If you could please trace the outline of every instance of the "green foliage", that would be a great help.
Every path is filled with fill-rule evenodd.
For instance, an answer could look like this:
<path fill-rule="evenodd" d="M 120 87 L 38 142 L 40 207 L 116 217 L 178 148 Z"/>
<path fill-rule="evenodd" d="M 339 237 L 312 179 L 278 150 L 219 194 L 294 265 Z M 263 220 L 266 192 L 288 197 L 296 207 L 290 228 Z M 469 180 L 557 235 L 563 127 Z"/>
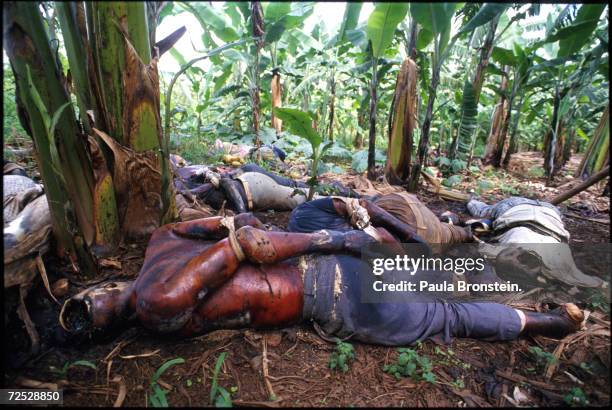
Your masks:
<path fill-rule="evenodd" d="M 467 165 L 466 161 L 458 159 L 451 160 L 445 156 L 438 156 L 434 162 L 438 167 L 443 176 L 447 177 L 454 176 L 459 177 L 454 179 L 452 185 L 446 185 L 449 186 L 455 185 L 461 181 L 461 177 L 457 175 L 454 175 L 466 169 Z"/>
<path fill-rule="evenodd" d="M 5 142 L 12 142 L 15 137 L 24 136 L 27 134 L 21 125 L 17 115 L 15 88 L 15 80 L 11 68 L 6 65 L 4 67 L 3 92 L 3 133 Z"/>
<path fill-rule="evenodd" d="M 340 45 L 344 42 L 348 40 L 347 32 L 356 28 L 363 3 L 358 2 L 346 3 L 345 13 L 338 33 L 331 44 L 328 44 L 331 46 L 336 45 Z"/>
<path fill-rule="evenodd" d="M 433 3 L 410 3 L 410 8 L 411 16 L 423 27 L 435 35 L 437 35 L 446 31 L 450 28 L 451 18 L 455 11 L 457 4 L 455 3 Z"/>
<path fill-rule="evenodd" d="M 537 346 L 530 346 L 529 351 L 533 356 L 538 364 L 543 367 L 550 364 L 557 362 L 556 357 L 552 354 L 548 352 L 544 351 L 544 350 Z"/>
<path fill-rule="evenodd" d="M 307 181 L 311 188 L 308 195 L 308 200 L 312 200 L 314 193 L 314 187 L 318 186 L 319 163 L 320 159 L 333 144 L 331 141 L 321 147 L 322 139 L 321 137 L 312 126 L 312 122 L 313 118 L 310 114 L 300 110 L 289 108 L 274 108 L 274 114 L 284 122 L 285 122 L 291 132 L 305 139 L 311 144 L 312 152 L 310 159 L 312 160 L 311 167 L 311 178 Z"/>
<path fill-rule="evenodd" d="M 514 196 L 519 195 L 519 191 L 515 186 L 501 182 L 499 186 L 499 188 L 503 194 L 507 196 L 510 195 Z"/>
<path fill-rule="evenodd" d="M 584 392 L 580 387 L 574 387 L 564 398 L 565 403 L 571 406 L 576 406 L 581 407 L 589 405 L 589 401 L 588 401 Z"/>
<path fill-rule="evenodd" d="M 584 5 L 554 9 L 546 24 L 530 24 L 524 17 L 541 14 L 537 6 L 524 8 L 506 3 L 463 4 L 445 3 L 377 4 L 366 22 L 359 22 L 362 3 L 346 3 L 342 20 L 329 29 L 319 22 L 308 32 L 303 23 L 320 6 L 314 3 L 263 3 L 266 39 L 259 56 L 261 103 L 260 126 L 268 125 L 272 113 L 269 89 L 272 67 L 281 73 L 283 106 L 301 109 L 302 119 L 293 118 L 301 131 L 285 120 L 283 130 L 275 144 L 287 152 L 289 161 L 307 161 L 312 175 L 324 172 L 341 172 L 351 157 L 351 167 L 359 173 L 367 169 L 367 152 L 352 149 L 356 135 L 367 144 L 369 89 L 373 68 L 378 78 L 376 164 L 384 164 L 385 155 L 379 158 L 378 150 L 386 152 L 386 127 L 380 127 L 386 120 L 390 111 L 396 74 L 409 39 L 406 7 L 410 9 L 412 21 L 418 23 L 416 63 L 419 67 L 419 129 L 424 121 L 433 71 L 440 67 L 440 79 L 433 109 L 431 132 L 432 144 L 441 143 L 442 150 L 448 150 L 449 128 L 458 133 L 455 149 L 463 160 L 471 150 L 475 158 L 483 155 L 494 103 L 499 102 L 501 74 L 507 78 L 506 99 L 517 88 L 508 135 L 516 134 L 519 150 L 540 149 L 552 115 L 553 89 L 581 83 L 583 75 L 591 89 L 572 88 L 571 96 L 562 101 L 561 109 L 576 127 L 582 153 L 592 138 L 598 116 L 588 116 L 607 101 L 607 53 L 598 54 L 597 46 L 607 47 L 607 22 L 596 9 L 605 5 Z M 174 7 L 173 14 L 187 9 L 198 14 L 205 31 L 205 48 L 215 48 L 219 30 L 230 27 L 247 43 L 219 53 L 207 71 L 195 68 L 186 71 L 191 84 L 180 105 L 186 112 L 175 116 L 181 136 L 179 148 L 198 163 L 208 157 L 198 140 L 206 144 L 218 137 L 225 141 L 246 140 L 252 136 L 251 91 L 255 85 L 253 81 L 254 49 L 249 35 L 252 31 L 249 4 L 230 2 L 223 6 Z M 499 22 L 493 51 L 479 96 L 470 79 L 474 60 L 478 58 L 488 25 L 497 17 Z M 331 78 L 335 81 L 334 143 L 325 154 L 331 95 L 330 88 Z M 456 185 L 459 177 L 449 178 L 465 168 L 443 160 L 439 167 L 448 185 Z M 546 43 L 522 36 L 525 32 L 545 30 Z M 450 38 L 451 19 L 455 17 L 459 27 L 458 34 Z M 500 188 L 510 195 L 517 190 L 507 185 Z M 578 48 L 566 56 L 559 48 Z M 207 18 L 210 8 L 217 15 Z M 198 117 L 202 126 L 193 125 Z M 530 174 L 538 178 L 538 170 Z M 418 129 L 415 142 L 421 137 Z"/>
<path fill-rule="evenodd" d="M 154 374 L 152 378 L 150 383 L 150 387 L 149 404 L 153 407 L 169 407 L 166 395 L 167 391 L 161 388 L 161 387 L 158 383 L 159 378 L 172 366 L 185 363 L 184 359 L 179 357 L 171 360 L 167 361 L 160 366 Z"/>
<path fill-rule="evenodd" d="M 390 365 L 386 365 L 382 370 L 394 376 L 398 381 L 402 377 L 409 377 L 416 381 L 425 381 L 433 384 L 436 380 L 435 376 L 432 372 L 432 366 L 431 362 L 427 357 L 420 355 L 416 350 L 408 348 L 397 348 L 399 355 L 397 358 L 397 362 Z"/>
<path fill-rule="evenodd" d="M 349 370 L 350 361 L 354 360 L 355 356 L 354 349 L 350 343 L 344 342 L 338 339 L 336 342 L 336 351 L 332 352 L 329 359 L 329 365 L 330 369 L 334 370 L 338 369 L 345 373 Z"/>
<path fill-rule="evenodd" d="M 548 36 L 544 41 L 549 42 L 559 41 L 559 50 L 556 57 L 566 57 L 571 55 L 578 51 L 588 42 L 591 35 L 597 26 L 599 18 L 605 8 L 605 4 L 584 4 L 580 9 L 571 24 L 558 30 L 554 33 Z"/>
<path fill-rule="evenodd" d="M 466 155 L 469 149 L 468 144 L 471 140 L 474 133 L 478 125 L 478 106 L 474 89 L 474 85 L 466 78 L 464 83 L 462 103 L 461 104 L 461 113 L 458 140 L 459 150 L 462 154 Z M 466 149 L 461 149 L 462 147 L 466 147 Z"/>
<path fill-rule="evenodd" d="M 225 359 L 227 352 L 222 352 L 217 359 L 213 372 L 212 380 L 211 385 L 210 400 L 210 404 L 214 404 L 216 408 L 217 407 L 232 407 L 231 395 L 226 389 L 218 385 L 218 375 Z"/>
<path fill-rule="evenodd" d="M 452 175 L 442 180 L 442 185 L 446 186 L 450 188 L 451 188 L 457 185 L 462 182 L 462 177 L 459 175 Z"/>
<path fill-rule="evenodd" d="M 367 164 L 368 154 L 367 150 L 362 150 L 354 153 L 353 158 L 351 163 L 351 167 L 355 172 L 360 173 L 365 172 L 367 168 Z M 375 163 L 380 164 L 384 164 L 386 159 L 386 155 L 381 152 L 377 150 L 375 154 Z"/>
<path fill-rule="evenodd" d="M 529 177 L 540 178 L 544 176 L 544 169 L 540 166 L 536 166 L 529 168 L 528 173 L 528 175 Z"/>
<path fill-rule="evenodd" d="M 589 298 L 592 309 L 597 309 L 607 314 L 610 314 L 610 304 L 604 295 L 597 289 L 593 289 L 592 294 Z"/>
<path fill-rule="evenodd" d="M 477 183 L 477 188 L 476 190 L 478 194 L 485 192 L 489 190 L 494 187 L 493 183 L 485 179 L 479 179 Z"/>
<path fill-rule="evenodd" d="M 62 378 L 66 378 L 68 374 L 68 369 L 75 367 L 85 367 L 93 369 L 95 371 L 97 371 L 97 366 L 90 361 L 84 360 L 78 360 L 71 362 L 66 362 L 63 367 L 59 370 L 55 369 L 54 372 L 58 374 L 58 376 Z"/>
<path fill-rule="evenodd" d="M 369 16 L 366 31 L 367 37 L 371 44 L 373 57 L 377 58 L 381 57 L 386 49 L 390 46 L 396 27 L 405 17 L 408 10 L 408 3 L 376 3 L 375 8 Z"/>
<path fill-rule="evenodd" d="M 509 4 L 499 3 L 487 3 L 482 6 L 478 11 L 476 15 L 471 19 L 460 29 L 458 34 L 462 34 L 467 32 L 472 31 L 478 27 L 483 25 L 487 23 L 505 11 L 509 6 Z"/>
<path fill-rule="evenodd" d="M 290 132 L 303 138 L 309 141 L 314 150 L 323 142 L 321 137 L 312 126 L 313 117 L 310 114 L 293 108 L 274 108 L 274 114 L 288 126 Z"/>

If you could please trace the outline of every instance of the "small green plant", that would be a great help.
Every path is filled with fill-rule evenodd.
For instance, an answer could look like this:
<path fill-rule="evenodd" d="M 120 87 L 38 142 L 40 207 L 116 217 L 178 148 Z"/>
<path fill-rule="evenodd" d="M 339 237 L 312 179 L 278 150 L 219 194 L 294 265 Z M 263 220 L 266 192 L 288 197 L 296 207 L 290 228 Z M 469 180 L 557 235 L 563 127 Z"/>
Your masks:
<path fill-rule="evenodd" d="M 543 177 L 545 174 L 544 168 L 540 166 L 533 166 L 535 167 L 531 167 L 528 171 L 528 176 L 531 177 L 536 178 Z"/>
<path fill-rule="evenodd" d="M 590 298 L 590 305 L 593 310 L 598 309 L 602 311 L 607 314 L 611 313 L 610 312 L 610 304 L 605 298 L 603 294 L 599 291 L 593 290 L 593 294 Z"/>
<path fill-rule="evenodd" d="M 434 352 L 439 358 L 436 358 L 435 362 L 442 365 L 447 366 L 456 366 L 460 367 L 464 369 L 470 369 L 471 365 L 460 360 L 455 356 L 455 352 L 449 348 L 445 350 L 436 345 Z"/>
<path fill-rule="evenodd" d="M 593 370 L 591 365 L 585 362 L 581 362 L 580 365 L 580 367 L 581 369 L 589 374 L 594 375 Z"/>
<path fill-rule="evenodd" d="M 89 361 L 85 360 L 76 360 L 78 361 L 70 362 L 66 362 L 62 368 L 63 369 L 57 370 L 59 369 L 52 368 L 52 372 L 53 371 L 61 377 L 66 379 L 68 372 L 70 368 L 79 366 L 82 367 L 88 367 L 94 370 L 97 370 L 97 366 L 93 363 Z"/>
<path fill-rule="evenodd" d="M 427 357 L 419 355 L 416 350 L 408 348 L 398 348 L 399 355 L 397 359 L 397 363 L 385 366 L 382 370 L 394 376 L 399 380 L 402 376 L 411 378 L 416 381 L 424 381 L 435 384 L 436 378 L 432 371 L 432 365 L 430 361 Z"/>
<path fill-rule="evenodd" d="M 320 135 L 312 126 L 313 118 L 309 113 L 295 109 L 289 108 L 274 108 L 274 114 L 286 124 L 290 132 L 307 140 L 311 145 L 312 150 L 311 161 L 311 177 L 308 181 L 310 188 L 307 200 L 312 200 L 315 192 L 315 188 L 318 184 L 318 165 L 320 160 L 325 153 L 333 144 L 331 141 L 321 147 L 323 141 Z"/>
<path fill-rule="evenodd" d="M 534 346 L 529 347 L 529 352 L 533 355 L 537 362 L 539 366 L 544 366 L 555 363 L 557 361 L 556 357 L 552 354 L 543 350 L 540 347 Z"/>
<path fill-rule="evenodd" d="M 160 366 L 154 374 L 151 380 L 150 386 L 151 390 L 151 394 L 149 396 L 149 402 L 152 407 L 168 407 L 168 404 L 166 395 L 167 391 L 163 390 L 158 383 L 158 381 L 162 374 L 168 370 L 172 366 L 185 363 L 185 360 L 182 358 L 177 358 L 167 361 Z"/>
<path fill-rule="evenodd" d="M 589 404 L 589 403 L 583 390 L 578 387 L 574 387 L 564 398 L 565 403 L 571 406 L 585 406 Z"/>
<path fill-rule="evenodd" d="M 331 353 L 329 360 L 329 367 L 334 370 L 339 369 L 345 373 L 349 370 L 349 362 L 355 358 L 354 348 L 351 344 L 337 339 L 336 343 L 336 351 Z"/>
<path fill-rule="evenodd" d="M 462 179 L 461 175 L 452 175 L 442 180 L 442 185 L 446 186 L 451 188 L 458 184 L 462 181 Z"/>
<path fill-rule="evenodd" d="M 514 187 L 510 185 L 508 185 L 502 182 L 499 187 L 503 194 L 506 195 L 518 195 L 519 193 L 519 191 Z"/>
<path fill-rule="evenodd" d="M 463 379 L 464 378 L 459 378 L 450 383 L 452 387 L 461 390 L 465 388 L 465 383 Z"/>
<path fill-rule="evenodd" d="M 226 389 L 218 385 L 218 377 L 219 373 L 224 361 L 227 354 L 226 352 L 222 352 L 217 359 L 213 372 L 211 387 L 210 398 L 210 404 L 214 404 L 216 408 L 217 407 L 232 407 L 231 395 Z"/>

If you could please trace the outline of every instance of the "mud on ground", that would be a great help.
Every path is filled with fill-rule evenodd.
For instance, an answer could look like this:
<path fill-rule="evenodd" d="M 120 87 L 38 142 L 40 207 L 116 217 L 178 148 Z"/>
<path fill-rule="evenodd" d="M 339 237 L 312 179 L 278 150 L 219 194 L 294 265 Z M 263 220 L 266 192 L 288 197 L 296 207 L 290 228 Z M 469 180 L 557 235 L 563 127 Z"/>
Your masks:
<path fill-rule="evenodd" d="M 329 359 L 336 346 L 324 340 L 308 325 L 267 331 L 240 330 L 215 332 L 187 340 L 158 336 L 135 327 L 101 340 L 61 341 L 56 322 L 58 307 L 39 286 L 30 293 L 28 307 L 44 340 L 56 340 L 53 344 L 46 341 L 40 354 L 26 360 L 27 336 L 17 320 L 13 320 L 6 338 L 5 363 L 19 367 L 7 370 L 4 382 L 9 386 L 15 386 L 27 379 L 58 384 L 64 388 L 65 405 L 109 406 L 115 403 L 125 406 L 150 406 L 151 380 L 160 366 L 171 359 L 182 358 L 184 363 L 171 366 L 158 380 L 171 406 L 209 406 L 213 370 L 218 357 L 224 351 L 227 355 L 218 376 L 218 384 L 230 392 L 233 405 L 290 406 L 503 406 L 527 405 L 552 406 L 562 405 L 572 396 L 596 406 L 609 406 L 610 386 L 610 327 L 609 304 L 603 303 L 586 306 L 591 311 L 586 329 L 560 341 L 539 337 L 522 339 L 507 343 L 493 343 L 458 338 L 447 346 L 428 341 L 417 348 L 418 354 L 430 358 L 436 380 L 434 384 L 407 378 L 398 380 L 383 371 L 383 366 L 397 361 L 398 349 L 354 343 L 355 359 L 346 373 L 329 370 Z M 566 225 L 576 243 L 610 242 L 608 213 L 574 204 L 576 209 L 564 207 L 564 213 L 572 213 L 583 218 L 565 217 Z M 145 243 L 124 247 L 119 256 L 109 262 L 103 273 L 106 278 L 136 276 L 144 255 Z M 467 218 L 463 204 L 444 200 L 422 190 L 418 196 L 437 214 L 450 209 Z M 288 213 L 268 212 L 256 214 L 265 222 L 283 228 L 287 225 Z M 278 401 L 271 402 L 262 371 L 263 338 L 266 342 L 269 380 Z M 51 276 L 69 276 L 69 268 L 51 260 Z M 504 193 L 491 191 L 487 200 L 504 198 Z M 534 346 L 555 356 L 534 355 Z M 506 175 L 515 179 L 518 188 L 521 184 L 520 173 Z M 80 360 L 93 365 L 95 369 L 83 364 L 63 367 Z M 551 193 L 544 190 L 532 196 L 544 198 Z M 72 292 L 77 290 L 77 280 L 73 278 Z M 538 309 L 542 307 L 524 304 L 525 308 Z M 343 178 L 357 178 L 353 173 Z"/>

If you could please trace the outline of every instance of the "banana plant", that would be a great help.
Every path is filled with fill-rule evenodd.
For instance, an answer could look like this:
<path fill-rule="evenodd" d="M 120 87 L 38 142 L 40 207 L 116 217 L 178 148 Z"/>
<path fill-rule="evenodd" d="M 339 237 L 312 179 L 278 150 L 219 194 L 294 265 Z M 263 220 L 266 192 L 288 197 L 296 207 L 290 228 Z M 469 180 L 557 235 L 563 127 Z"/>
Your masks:
<path fill-rule="evenodd" d="M 321 136 L 312 126 L 312 116 L 306 112 L 291 108 L 274 108 L 274 112 L 276 116 L 286 123 L 290 132 L 307 140 L 310 144 L 312 149 L 311 162 L 311 176 L 308 182 L 310 187 L 307 199 L 309 201 L 313 198 L 318 182 L 318 165 L 321 158 L 333 143 L 329 142 L 322 146 L 323 140 Z"/>
<path fill-rule="evenodd" d="M 366 30 L 367 38 L 370 44 L 372 67 L 372 77 L 370 85 L 369 139 L 368 158 L 368 178 L 373 180 L 375 168 L 376 123 L 378 76 L 378 70 L 377 66 L 380 59 L 385 51 L 391 44 L 395 30 L 398 25 L 405 17 L 408 11 L 408 4 L 400 3 L 377 3 L 374 10 L 369 16 Z"/>
<path fill-rule="evenodd" d="M 568 5 L 557 19 L 554 25 L 541 44 L 554 43 L 558 42 L 558 48 L 556 59 L 569 59 L 579 51 L 592 40 L 592 36 L 596 29 L 601 15 L 606 7 L 606 4 L 585 4 L 580 7 L 573 19 L 569 18 L 571 9 Z M 563 155 L 558 154 L 564 150 L 562 137 L 563 133 L 563 117 L 571 107 L 570 102 L 575 87 L 568 83 L 567 71 L 563 65 L 558 65 L 556 72 L 556 81 L 554 89 L 553 102 L 554 108 L 549 129 L 545 139 L 545 150 L 544 169 L 550 183 L 555 173 L 561 168 Z M 592 68 L 599 64 L 591 64 L 588 68 L 591 73 L 596 71 Z M 574 77 L 581 75 L 574 72 Z M 607 45 L 607 40 L 603 42 Z"/>
<path fill-rule="evenodd" d="M 477 126 L 478 106 L 481 91 L 484 80 L 485 71 L 488 65 L 496 38 L 495 34 L 501 14 L 508 8 L 509 4 L 493 3 L 487 3 L 482 6 L 474 17 L 465 24 L 460 31 L 460 33 L 474 32 L 479 26 L 488 25 L 487 30 L 483 31 L 484 38 L 480 47 L 480 55 L 475 68 L 471 74 L 469 69 L 464 82 L 460 121 L 458 132 L 453 144 L 449 153 L 449 158 L 454 160 L 458 148 L 468 146 L 468 142 L 472 140 L 472 136 Z M 462 149 L 462 154 L 467 153 Z"/>
<path fill-rule="evenodd" d="M 437 90 L 440 80 L 440 73 L 441 67 L 457 39 L 458 35 L 453 36 L 449 44 L 452 17 L 461 4 L 449 3 L 410 3 L 410 12 L 413 19 L 422 27 L 418 34 L 417 43 L 417 48 L 424 48 L 433 41 L 433 50 L 431 54 L 431 67 L 432 73 L 428 88 L 427 104 L 424 118 L 422 123 L 416 161 L 411 170 L 408 185 L 408 190 L 414 192 L 417 187 L 421 169 L 425 162 L 429 141 L 429 136 Z"/>

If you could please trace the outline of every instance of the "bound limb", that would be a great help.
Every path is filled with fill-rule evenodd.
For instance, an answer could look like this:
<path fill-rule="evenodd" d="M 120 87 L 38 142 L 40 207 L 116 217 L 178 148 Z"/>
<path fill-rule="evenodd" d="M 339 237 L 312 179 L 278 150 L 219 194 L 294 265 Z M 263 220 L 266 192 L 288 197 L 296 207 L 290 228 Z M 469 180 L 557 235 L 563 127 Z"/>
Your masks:
<path fill-rule="evenodd" d="M 369 215 L 371 224 L 377 227 L 381 227 L 396 235 L 402 241 L 420 243 L 426 244 L 426 242 L 419 236 L 414 228 L 404 223 L 380 207 L 369 200 L 361 198 L 358 203 L 366 209 Z M 347 217 L 349 216 L 349 212 L 344 201 L 334 198 L 333 202 L 335 208 L 339 215 Z"/>
<path fill-rule="evenodd" d="M 360 252 L 362 247 L 375 242 L 373 238 L 361 231 L 338 232 L 330 231 L 320 231 L 310 234 L 275 232 L 267 232 L 248 225 L 248 223 L 260 223 L 250 215 L 238 217 L 238 224 L 247 224 L 234 231 L 222 225 L 221 217 L 207 218 L 180 224 L 164 226 L 155 231 L 148 246 L 143 267 L 136 281 L 127 283 L 119 289 L 114 290 L 99 286 L 85 290 L 79 304 L 75 302 L 71 309 L 63 309 L 62 316 L 65 320 L 72 315 L 80 320 L 93 322 L 102 327 L 119 319 L 135 315 L 145 327 L 162 332 L 178 331 L 191 319 L 194 312 L 206 297 L 234 276 L 243 259 L 255 263 L 274 264 L 288 258 L 312 252 Z M 181 239 L 180 234 L 198 238 L 229 235 L 195 255 L 193 249 L 198 244 L 192 239 Z M 393 240 L 387 232 L 383 240 Z M 71 325 L 67 322 L 65 328 L 70 329 Z M 63 321 L 74 323 L 76 319 Z M 91 303 L 94 299 L 99 302 Z"/>
<path fill-rule="evenodd" d="M 172 272 L 164 271 L 142 272 L 135 286 L 135 311 L 141 323 L 149 328 L 161 331 L 174 331 L 180 329 L 187 322 L 198 305 L 210 294 L 233 276 L 243 260 L 258 264 L 274 264 L 289 258 L 312 252 L 359 252 L 363 246 L 376 242 L 373 238 L 361 231 L 338 232 L 332 231 L 319 231 L 311 234 L 276 232 L 264 231 L 251 226 L 243 226 L 228 236 L 188 261 L 180 270 Z"/>

